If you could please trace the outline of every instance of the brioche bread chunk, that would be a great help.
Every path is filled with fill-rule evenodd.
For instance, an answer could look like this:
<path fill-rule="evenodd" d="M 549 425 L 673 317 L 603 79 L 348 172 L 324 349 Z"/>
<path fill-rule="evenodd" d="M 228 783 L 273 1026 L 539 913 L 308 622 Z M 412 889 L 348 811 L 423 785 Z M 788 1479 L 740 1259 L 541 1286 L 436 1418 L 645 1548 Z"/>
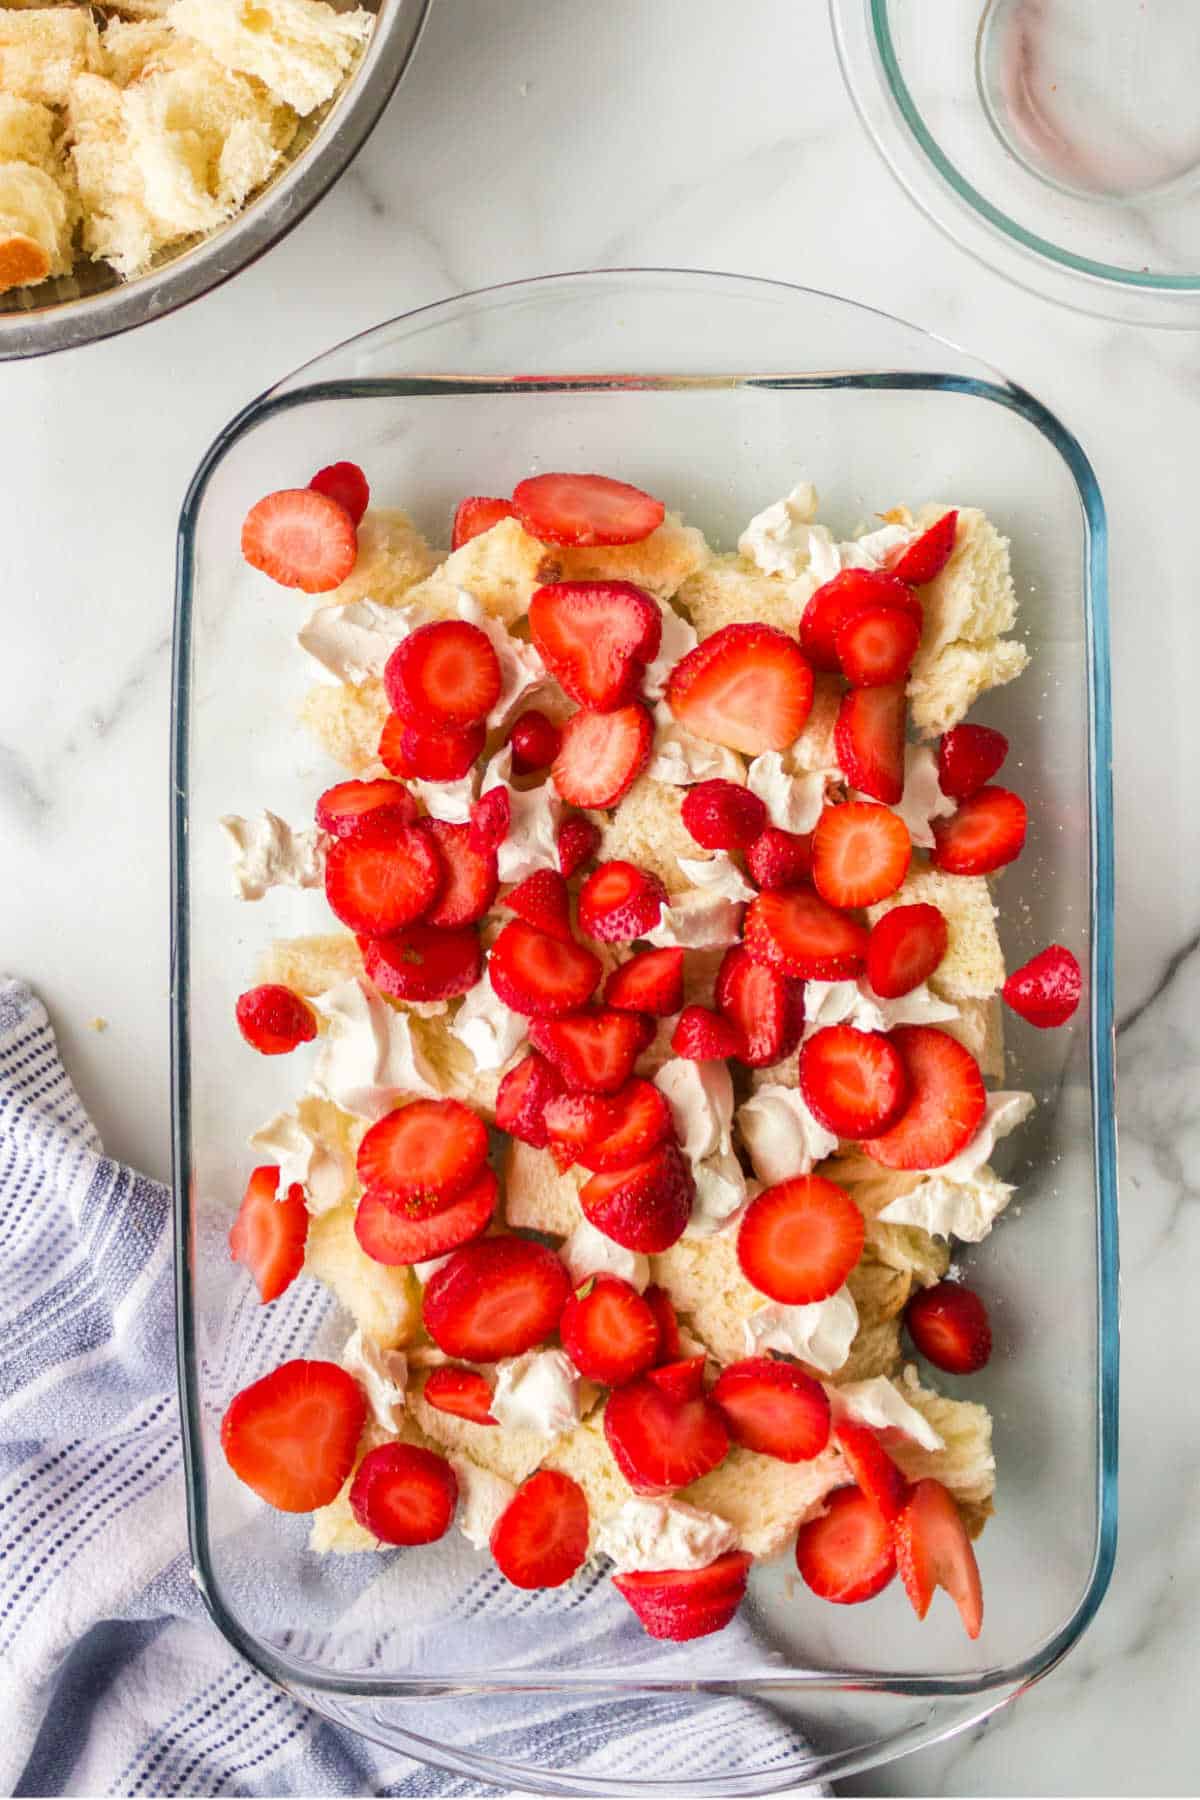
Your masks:
<path fill-rule="evenodd" d="M 940 575 L 919 590 L 925 615 L 922 638 L 912 666 L 908 689 L 912 722 L 922 737 L 936 736 L 960 721 L 983 692 L 1017 678 L 1030 660 L 1023 643 L 1003 636 L 1015 623 L 1017 607 L 1009 560 L 1009 543 L 977 508 L 959 508 L 955 548 Z M 927 529 L 948 510 L 944 505 L 922 506 L 915 521 L 918 531 Z"/>
<path fill-rule="evenodd" d="M 0 7 L 0 93 L 53 106 L 64 106 L 76 76 L 103 67 L 99 32 L 87 6 L 44 6 L 16 10 Z"/>
<path fill-rule="evenodd" d="M 511 628 L 528 612 L 530 598 L 537 587 L 560 577 L 556 553 L 528 535 L 514 518 L 504 518 L 489 530 L 469 540 L 448 556 L 408 595 L 408 602 L 421 605 L 436 617 L 456 614 L 460 589 L 470 592 L 484 610 Z"/>
<path fill-rule="evenodd" d="M 820 1510 L 828 1493 L 848 1482 L 847 1468 L 839 1451 L 832 1445 L 813 1459 L 792 1464 L 733 1444 L 720 1466 L 681 1492 L 678 1498 L 726 1520 L 737 1532 L 737 1548 L 759 1558 L 769 1558 L 787 1549 L 800 1525 Z"/>
<path fill-rule="evenodd" d="M 67 273 L 73 264 L 72 241 L 77 210 L 66 179 L 31 161 L 0 161 L 0 292 Z"/>
<path fill-rule="evenodd" d="M 998 994 L 987 998 L 976 997 L 957 1000 L 958 1017 L 939 1023 L 941 1029 L 964 1045 L 976 1059 L 983 1075 L 1002 1082 L 1005 1074 L 1005 1059 L 1003 1029 L 1003 1007 Z"/>
<path fill-rule="evenodd" d="M 355 1203 L 351 1202 L 310 1219 L 305 1254 L 304 1271 L 325 1284 L 351 1315 L 367 1339 L 384 1349 L 398 1349 L 412 1342 L 421 1328 L 420 1285 L 408 1267 L 383 1265 L 366 1255 L 354 1234 Z"/>
<path fill-rule="evenodd" d="M 425 1374 L 419 1374 L 410 1382 L 405 1404 L 409 1415 L 437 1449 L 467 1456 L 475 1464 L 518 1485 L 544 1461 L 554 1442 L 553 1436 L 528 1429 L 482 1425 L 431 1406 L 424 1397 Z"/>
<path fill-rule="evenodd" d="M 546 579 L 629 581 L 664 602 L 676 595 L 687 580 L 709 564 L 711 553 L 703 534 L 697 528 L 685 525 L 677 513 L 667 513 L 661 525 L 645 539 L 629 545 L 585 547 L 545 546 L 545 554 L 559 564 L 557 574 Z"/>
<path fill-rule="evenodd" d="M 570 1236 L 583 1218 L 578 1196 L 582 1179 L 587 1180 L 587 1173 L 574 1166 L 564 1173 L 560 1172 L 550 1151 L 536 1148 L 516 1138 L 508 1138 L 504 1148 L 503 1173 L 505 1216 L 510 1226 L 562 1238 Z"/>
<path fill-rule="evenodd" d="M 331 98 L 369 37 L 374 24 L 373 15 L 363 9 L 341 12 L 320 0 L 175 0 L 166 17 L 176 31 L 201 43 L 225 69 L 253 77 L 303 117 Z"/>
<path fill-rule="evenodd" d="M 681 893 L 693 885 L 679 865 L 679 858 L 704 859 L 710 854 L 698 846 L 682 821 L 682 805 L 688 790 L 643 774 L 635 781 L 613 811 L 591 814 L 601 829 L 601 844 L 596 860 L 626 860 L 658 876 L 670 895 Z"/>
<path fill-rule="evenodd" d="M 14 94 L 0 92 L 0 164 L 11 162 L 25 162 L 55 175 L 60 166 L 55 143 L 57 128 L 56 114 L 41 102 L 26 99 Z"/>
<path fill-rule="evenodd" d="M 395 1431 L 388 1433 L 372 1420 L 364 1428 L 357 1450 L 353 1469 L 334 1500 L 313 1512 L 308 1546 L 315 1552 L 341 1554 L 390 1549 L 358 1523 L 350 1507 L 349 1496 L 360 1464 L 368 1452 L 386 1443 L 397 1442 L 427 1449 L 436 1448 L 405 1412 L 400 1415 Z"/>
<path fill-rule="evenodd" d="M 765 623 L 793 634 L 816 583 L 806 575 L 792 582 L 760 573 L 751 562 L 737 554 L 714 555 L 684 580 L 676 595 L 679 606 L 703 638 L 730 624 L 749 622 Z"/>
<path fill-rule="evenodd" d="M 379 740 L 390 710 L 381 679 L 371 678 L 360 684 L 342 684 L 316 683 L 305 695 L 299 707 L 299 718 L 329 757 L 351 774 L 359 777 L 386 773 L 378 755 Z"/>
<path fill-rule="evenodd" d="M 320 995 L 344 982 L 364 975 L 363 963 L 356 939 L 349 933 L 334 933 L 275 940 L 260 955 L 256 977 L 261 983 L 281 985 L 307 997 Z"/>
<path fill-rule="evenodd" d="M 847 1190 L 863 1214 L 866 1226 L 866 1246 L 875 1263 L 908 1279 L 898 1306 L 890 1303 L 897 1295 L 888 1295 L 882 1282 L 873 1297 L 880 1316 L 892 1317 L 906 1302 L 911 1285 L 928 1286 L 944 1277 L 950 1261 L 947 1242 L 918 1228 L 882 1221 L 878 1216 L 891 1201 L 908 1192 L 924 1178 L 920 1175 L 885 1169 L 860 1151 L 846 1151 L 822 1165 L 822 1174 Z M 867 1286 L 872 1278 L 857 1277 Z"/>
<path fill-rule="evenodd" d="M 998 992 L 1006 978 L 1004 958 L 996 927 L 997 912 L 986 877 L 951 875 L 915 861 L 902 885 L 892 896 L 867 909 L 871 925 L 897 905 L 932 904 L 941 912 L 947 924 L 948 942 L 945 956 L 928 981 L 933 991 L 945 1001 L 987 1000 Z"/>
<path fill-rule="evenodd" d="M 431 573 L 439 559 L 405 512 L 395 508 L 372 507 L 364 516 L 357 529 L 357 553 L 353 570 L 339 586 L 319 598 L 321 606 L 340 606 L 368 599 L 384 607 L 408 603 L 409 590 Z"/>
<path fill-rule="evenodd" d="M 920 1386 L 915 1367 L 909 1365 L 896 1385 L 906 1402 L 920 1412 L 943 1440 L 944 1449 L 931 1452 L 908 1438 L 897 1439 L 890 1452 L 912 1482 L 933 1475 L 954 1494 L 971 1535 L 978 1536 L 993 1510 L 996 1470 L 992 1441 L 992 1420 L 987 1408 L 976 1402 L 952 1399 Z"/>

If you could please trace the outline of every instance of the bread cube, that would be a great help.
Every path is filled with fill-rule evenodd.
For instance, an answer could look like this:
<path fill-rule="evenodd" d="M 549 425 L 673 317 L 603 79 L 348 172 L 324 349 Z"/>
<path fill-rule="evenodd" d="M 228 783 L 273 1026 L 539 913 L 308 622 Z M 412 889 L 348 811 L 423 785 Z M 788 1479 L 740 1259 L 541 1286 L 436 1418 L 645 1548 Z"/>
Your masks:
<path fill-rule="evenodd" d="M 669 894 L 679 894 L 693 885 L 679 867 L 679 858 L 703 858 L 708 854 L 697 844 L 682 821 L 681 810 L 687 789 L 642 775 L 635 781 L 614 811 L 592 813 L 603 834 L 597 860 L 626 860 L 659 876 Z"/>
<path fill-rule="evenodd" d="M 973 999 L 986 1000 L 998 992 L 1005 979 L 1004 958 L 996 928 L 997 912 L 986 877 L 948 874 L 915 862 L 898 892 L 867 910 L 871 925 L 897 905 L 932 904 L 942 912 L 948 927 L 948 946 L 945 956 L 928 983 L 941 998 L 955 1003 Z"/>
<path fill-rule="evenodd" d="M 759 1558 L 771 1557 L 788 1548 L 800 1524 L 820 1510 L 827 1493 L 848 1482 L 847 1466 L 835 1445 L 808 1461 L 789 1463 L 734 1445 L 717 1468 L 678 1494 L 680 1499 L 729 1521 L 738 1534 L 737 1548 Z"/>
<path fill-rule="evenodd" d="M 58 107 L 66 104 L 72 83 L 78 75 L 102 67 L 100 37 L 90 11 L 84 6 L 48 6 L 15 10 L 0 7 L 0 94 Z"/>
<path fill-rule="evenodd" d="M 381 679 L 372 678 L 358 685 L 317 683 L 305 694 L 298 716 L 328 755 L 351 774 L 360 776 L 385 773 L 378 756 L 379 739 L 390 710 Z"/>
<path fill-rule="evenodd" d="M 355 938 L 349 933 L 336 933 L 277 940 L 267 946 L 260 957 L 256 977 L 261 983 L 283 985 L 304 996 L 316 996 L 364 973 L 362 958 Z"/>
<path fill-rule="evenodd" d="M 547 580 L 599 580 L 628 581 L 665 601 L 676 595 L 687 580 L 708 565 L 711 553 L 702 533 L 697 528 L 684 525 L 678 514 L 667 513 L 661 526 L 643 541 L 629 545 L 586 547 L 544 545 L 545 555 L 558 564 L 558 573 L 543 578 Z"/>
<path fill-rule="evenodd" d="M 581 1183 L 587 1179 L 587 1172 L 575 1167 L 561 1174 L 549 1150 L 535 1148 L 514 1137 L 505 1143 L 503 1169 L 504 1215 L 510 1227 L 535 1231 L 562 1238 L 569 1237 L 583 1218 L 578 1196 Z"/>
<path fill-rule="evenodd" d="M 925 623 L 909 681 L 910 712 L 914 725 L 924 737 L 939 735 L 960 721 L 983 692 L 1017 678 L 1028 662 L 1028 653 L 1021 643 L 1002 637 L 1015 623 L 1017 604 L 1010 570 L 1008 542 L 977 508 L 959 508 L 956 543 L 948 563 L 935 580 L 920 589 Z M 933 504 L 920 509 L 915 523 L 918 530 L 929 528 L 948 508 Z"/>
<path fill-rule="evenodd" d="M 372 33 L 375 18 L 365 10 L 337 11 L 322 0 L 175 0 L 166 17 L 175 31 L 202 44 L 225 69 L 258 79 L 266 88 L 303 117 L 332 97 Z"/>
<path fill-rule="evenodd" d="M 420 1285 L 409 1267 L 384 1265 L 365 1254 L 354 1233 L 355 1202 L 310 1218 L 303 1270 L 325 1284 L 348 1311 L 367 1339 L 385 1349 L 399 1349 L 412 1342 L 421 1330 Z"/>

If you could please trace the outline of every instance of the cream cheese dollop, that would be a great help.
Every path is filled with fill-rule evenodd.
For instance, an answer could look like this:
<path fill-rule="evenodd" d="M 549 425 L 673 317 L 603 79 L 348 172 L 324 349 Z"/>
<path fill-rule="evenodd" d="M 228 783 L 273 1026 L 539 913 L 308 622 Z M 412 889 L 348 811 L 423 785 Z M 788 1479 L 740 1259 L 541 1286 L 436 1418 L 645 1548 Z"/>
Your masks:
<path fill-rule="evenodd" d="M 435 1072 L 414 1040 L 410 1019 L 387 1003 L 374 987 L 363 978 L 354 978 L 315 998 L 312 1003 L 328 1023 L 309 1085 L 310 1091 L 358 1117 L 376 1121 L 404 1097 L 418 1095 L 437 1097 L 442 1093 Z"/>
<path fill-rule="evenodd" d="M 269 889 L 280 886 L 310 889 L 323 886 L 326 842 L 324 834 L 315 829 L 295 831 L 274 813 L 265 810 L 252 819 L 226 814 L 219 821 L 233 848 L 232 876 L 233 890 L 240 899 L 252 901 L 261 899 Z"/>
<path fill-rule="evenodd" d="M 371 1414 L 379 1426 L 388 1433 L 394 1433 L 398 1428 L 400 1416 L 404 1409 L 407 1383 L 407 1359 L 402 1352 L 385 1350 L 364 1337 L 360 1328 L 356 1328 L 343 1349 L 342 1366 L 359 1382 Z"/>
<path fill-rule="evenodd" d="M 519 883 L 539 868 L 558 868 L 557 833 L 563 814 L 563 804 L 551 777 L 533 788 L 522 790 L 512 787 L 512 749 L 506 744 L 489 762 L 484 772 L 480 793 L 484 794 L 497 787 L 504 786 L 509 793 L 510 817 L 508 832 L 496 851 L 500 882 Z"/>
<path fill-rule="evenodd" d="M 487 613 L 474 595 L 462 587 L 458 591 L 457 609 L 460 618 L 482 630 L 496 652 L 502 683 L 497 701 L 486 717 L 490 730 L 502 728 L 532 700 L 537 690 L 548 685 L 550 679 L 541 655 L 534 645 L 512 635 L 502 621 Z"/>
<path fill-rule="evenodd" d="M 859 1318 L 854 1300 L 844 1285 L 825 1300 L 808 1305 L 794 1307 L 769 1300 L 743 1322 L 747 1354 L 753 1355 L 773 1349 L 798 1358 L 823 1373 L 833 1374 L 845 1363 L 858 1328 Z"/>
<path fill-rule="evenodd" d="M 455 781 L 441 782 L 414 780 L 408 784 L 421 801 L 430 817 L 452 824 L 466 824 L 470 822 L 471 811 L 479 792 L 480 774 L 476 767 L 465 776 Z"/>
<path fill-rule="evenodd" d="M 1015 1190 L 1012 1185 L 1002 1182 L 988 1165 L 997 1140 L 1007 1135 L 1028 1117 L 1035 1103 L 1031 1094 L 1015 1091 L 989 1094 L 980 1128 L 961 1153 L 939 1168 L 926 1172 L 913 1189 L 889 1202 L 878 1215 L 882 1222 L 916 1226 L 932 1235 L 976 1243 L 986 1237 Z"/>
<path fill-rule="evenodd" d="M 936 758 L 930 746 L 910 744 L 905 748 L 905 765 L 904 786 L 900 802 L 891 809 L 899 815 L 908 829 L 913 846 L 931 850 L 935 841 L 931 823 L 933 819 L 948 816 L 956 810 L 956 802 L 941 791 Z M 871 796 L 855 793 L 852 797 L 857 800 L 870 800 Z"/>
<path fill-rule="evenodd" d="M 654 738 L 652 755 L 646 773 L 650 779 L 676 786 L 686 786 L 712 779 L 724 779 L 744 786 L 745 772 L 742 762 L 733 751 L 700 738 L 678 722 L 665 701 L 658 701 L 653 708 Z"/>
<path fill-rule="evenodd" d="M 635 1497 L 625 1500 L 616 1513 L 601 1522 L 597 1535 L 597 1548 L 612 1559 L 619 1572 L 702 1569 L 737 1545 L 737 1532 L 726 1520 L 675 1498 Z"/>
<path fill-rule="evenodd" d="M 768 1186 L 809 1172 L 838 1149 L 838 1138 L 823 1127 L 810 1110 L 799 1089 L 772 1083 L 762 1085 L 737 1111 L 737 1128 L 758 1178 Z"/>
<path fill-rule="evenodd" d="M 277 1115 L 251 1135 L 248 1143 L 263 1159 L 279 1167 L 279 1193 L 283 1196 L 294 1183 L 303 1187 L 307 1211 L 317 1217 L 338 1206 L 353 1187 L 355 1177 L 354 1160 L 314 1134 L 293 1110 Z"/>
<path fill-rule="evenodd" d="M 747 1197 L 747 1186 L 744 1172 L 738 1159 L 731 1149 L 724 1149 L 692 1164 L 695 1189 L 692 1211 L 684 1233 L 685 1238 L 705 1238 L 713 1235 L 727 1224 L 743 1205 Z"/>
<path fill-rule="evenodd" d="M 797 774 L 788 773 L 780 752 L 767 751 L 754 758 L 749 765 L 746 785 L 764 802 L 770 823 L 777 828 L 796 834 L 807 834 L 815 829 L 824 809 L 829 788 L 843 779 L 841 771 L 835 768 Z"/>
<path fill-rule="evenodd" d="M 527 1039 L 528 1021 L 512 1009 L 498 996 L 486 975 L 466 993 L 456 1014 L 449 1026 L 450 1033 L 469 1050 L 478 1071 L 503 1069 Z"/>
<path fill-rule="evenodd" d="M 464 1456 L 450 1455 L 449 1460 L 458 1484 L 457 1524 L 464 1537 L 477 1549 L 487 1549 L 495 1526 L 515 1495 L 516 1489 L 513 1483 Z"/>
<path fill-rule="evenodd" d="M 708 859 L 678 857 L 678 867 L 692 886 L 672 898 L 653 930 L 646 934 L 646 942 L 656 946 L 677 946 L 694 949 L 723 947 L 740 940 L 744 906 L 758 891 L 748 884 L 726 851 L 720 851 Z"/>
<path fill-rule="evenodd" d="M 320 667 L 325 678 L 334 682 L 357 685 L 381 674 L 392 651 L 421 619 L 416 607 L 387 607 L 367 598 L 342 605 L 327 605 L 316 609 L 298 633 L 296 642 Z"/>
<path fill-rule="evenodd" d="M 573 1429 L 580 1419 L 579 1375 L 566 1353 L 558 1349 L 533 1351 L 498 1362 L 491 1412 L 502 1427 L 527 1430 L 541 1435 L 556 1436 Z"/>
<path fill-rule="evenodd" d="M 658 655 L 645 668 L 642 684 L 642 693 L 647 700 L 658 701 L 663 699 L 671 672 L 676 664 L 698 644 L 698 635 L 694 627 L 684 619 L 667 603 L 660 603 L 662 630 Z"/>
<path fill-rule="evenodd" d="M 680 1148 L 689 1160 L 695 1162 L 730 1148 L 733 1111 L 733 1087 L 728 1065 L 712 1060 L 701 1062 L 676 1056 L 664 1063 L 654 1076 L 654 1083 L 667 1098 Z"/>
<path fill-rule="evenodd" d="M 935 996 L 925 984 L 921 984 L 906 994 L 895 999 L 886 999 L 875 994 L 866 978 L 834 982 L 807 980 L 804 989 L 805 1015 L 804 1035 L 806 1039 L 819 1029 L 835 1024 L 846 1023 L 863 1032 L 886 1032 L 901 1024 L 938 1024 L 959 1016 L 957 1007 Z"/>
<path fill-rule="evenodd" d="M 827 1388 L 834 1420 L 848 1418 L 880 1431 L 895 1429 L 931 1453 L 945 1449 L 944 1440 L 925 1417 L 905 1399 L 893 1382 L 883 1375 Z"/>
<path fill-rule="evenodd" d="M 586 1219 L 582 1219 L 559 1249 L 558 1253 L 571 1278 L 573 1287 L 577 1287 L 591 1276 L 607 1274 L 620 1278 L 641 1293 L 649 1283 L 650 1267 L 648 1257 L 618 1244 L 599 1230 Z"/>
<path fill-rule="evenodd" d="M 809 570 L 819 568 L 833 547 L 831 535 L 825 527 L 814 523 L 818 505 L 818 495 L 812 483 L 802 480 L 786 495 L 753 517 L 739 538 L 738 551 L 766 575 L 776 575 L 792 580 Z"/>

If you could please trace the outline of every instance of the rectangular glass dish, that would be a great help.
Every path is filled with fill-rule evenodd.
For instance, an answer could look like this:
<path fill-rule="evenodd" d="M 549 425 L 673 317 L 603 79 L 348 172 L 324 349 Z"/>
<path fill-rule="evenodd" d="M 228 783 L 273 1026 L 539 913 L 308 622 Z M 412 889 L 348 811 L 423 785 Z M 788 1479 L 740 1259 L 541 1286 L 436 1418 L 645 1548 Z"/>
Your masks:
<path fill-rule="evenodd" d="M 771 1709 L 760 1752 L 731 1753 L 719 1732 L 685 1775 L 689 1792 L 764 1793 L 867 1766 L 974 1722 L 1054 1665 L 1094 1615 L 1111 1573 L 1116 1527 L 1116 1177 L 1111 1046 L 1112 868 L 1104 509 L 1090 467 L 1074 438 L 1037 402 L 984 366 L 898 321 L 826 295 L 732 277 L 641 270 L 550 279 L 467 296 L 381 327 L 312 364 L 246 409 L 208 453 L 184 505 L 179 544 L 174 710 L 174 1118 L 180 1370 L 196 1577 L 218 1626 L 255 1665 L 319 1710 L 413 1755 L 500 1784 L 568 1794 L 654 1792 L 665 1779 L 657 1761 L 600 1778 L 527 1760 L 515 1736 L 534 1707 L 601 1705 L 673 1690 L 702 1747 L 706 1713 L 736 1697 Z M 981 1376 L 936 1385 L 987 1404 L 995 1421 L 997 1510 L 978 1546 L 987 1608 L 982 1636 L 971 1644 L 945 1597 L 918 1626 L 898 1583 L 867 1607 L 830 1608 L 807 1594 L 788 1557 L 757 1567 L 736 1628 L 681 1648 L 646 1639 L 604 1577 L 529 1596 L 511 1588 L 460 1538 L 423 1551 L 322 1559 L 306 1549 L 309 1520 L 269 1512 L 229 1472 L 219 1447 L 220 1418 L 233 1392 L 291 1355 L 336 1353 L 348 1326 L 321 1287 L 303 1278 L 273 1307 L 259 1308 L 225 1241 L 248 1166 L 248 1134 L 294 1098 L 286 1064 L 242 1054 L 233 1005 L 272 938 L 330 928 L 322 894 L 279 889 L 249 908 L 232 899 L 220 814 L 270 809 L 300 824 L 334 773 L 294 717 L 309 676 L 289 642 L 313 604 L 280 589 L 267 603 L 240 561 L 238 530 L 250 502 L 340 456 L 363 464 L 378 504 L 403 507 L 434 543 L 445 543 L 453 505 L 465 492 L 503 493 L 534 468 L 604 469 L 651 490 L 728 549 L 747 518 L 805 476 L 819 486 L 823 517 L 844 533 L 883 507 L 932 499 L 982 506 L 1010 540 L 1030 669 L 971 713 L 1010 735 L 1008 778 L 1030 806 L 1029 848 L 999 882 L 1000 930 L 1010 968 L 1051 940 L 1070 944 L 1085 968 L 1085 1004 L 1064 1031 L 1012 1030 L 1006 1086 L 1032 1089 L 1040 1104 L 1000 1169 L 1020 1190 L 993 1235 L 956 1259 L 980 1268 L 998 1345 Z"/>

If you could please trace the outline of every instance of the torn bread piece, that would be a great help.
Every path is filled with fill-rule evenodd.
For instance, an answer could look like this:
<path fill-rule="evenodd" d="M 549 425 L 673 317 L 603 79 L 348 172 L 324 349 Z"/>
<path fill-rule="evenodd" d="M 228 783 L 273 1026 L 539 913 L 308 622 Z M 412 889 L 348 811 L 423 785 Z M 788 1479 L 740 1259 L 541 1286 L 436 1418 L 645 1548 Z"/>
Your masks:
<path fill-rule="evenodd" d="M 914 863 L 899 890 L 866 911 L 871 925 L 898 905 L 933 904 L 946 920 L 948 938 L 946 954 L 929 979 L 929 986 L 942 999 L 956 1003 L 966 1000 L 986 1000 L 1000 991 L 1005 979 L 1005 962 L 996 927 L 998 913 L 986 877 L 954 875 Z"/>
<path fill-rule="evenodd" d="M 330 758 L 354 776 L 382 775 L 387 773 L 378 756 L 379 741 L 390 710 L 381 679 L 372 678 L 358 685 L 318 683 L 309 689 L 300 705 L 299 718 Z"/>
<path fill-rule="evenodd" d="M 349 1497 L 359 1466 L 368 1452 L 386 1443 L 396 1442 L 426 1449 L 436 1449 L 405 1411 L 400 1414 L 393 1432 L 388 1434 L 372 1421 L 366 1425 L 359 1443 L 352 1472 L 333 1501 L 313 1512 L 308 1546 L 315 1552 L 341 1554 L 389 1550 L 394 1546 L 384 1544 L 357 1522 L 350 1506 Z"/>
<path fill-rule="evenodd" d="M 356 939 L 349 933 L 338 932 L 327 934 L 276 940 L 268 945 L 261 954 L 257 968 L 257 978 L 261 983 L 282 985 L 306 997 L 316 996 L 364 974 L 363 960 Z"/>
<path fill-rule="evenodd" d="M 629 581 L 664 602 L 679 593 L 684 583 L 709 564 L 711 553 L 703 534 L 697 528 L 685 525 L 678 514 L 667 512 L 662 524 L 649 536 L 633 544 L 595 547 L 544 546 L 546 555 L 558 563 L 558 574 L 549 579 Z"/>
<path fill-rule="evenodd" d="M 28 160 L 0 161 L 0 293 L 70 272 L 73 261 L 72 245 L 78 209 L 65 171 L 49 170 Z"/>
<path fill-rule="evenodd" d="M 832 1445 L 810 1460 L 790 1463 L 734 1445 L 717 1468 L 680 1492 L 678 1498 L 726 1520 L 737 1532 L 737 1548 L 759 1558 L 773 1557 L 788 1548 L 799 1526 L 820 1510 L 828 1493 L 848 1482 L 848 1471 L 840 1452 Z"/>
<path fill-rule="evenodd" d="M 1013 627 L 1018 609 L 1009 561 L 1009 543 L 977 508 L 959 508 L 955 547 L 942 573 L 919 590 L 925 617 L 922 638 L 911 669 L 908 690 L 912 723 L 924 738 L 939 735 L 960 721 L 983 692 L 1017 678 L 1030 660 L 1024 644 L 1003 635 Z M 940 505 L 927 505 L 917 513 L 916 528 L 923 531 L 950 509 Z"/>
<path fill-rule="evenodd" d="M 506 1142 L 503 1155 L 503 1179 L 505 1216 L 509 1225 L 516 1229 L 530 1230 L 561 1238 L 568 1238 L 582 1221 L 583 1216 L 578 1197 L 580 1188 L 588 1173 L 577 1166 L 561 1174 L 551 1153 L 510 1137 Z"/>
<path fill-rule="evenodd" d="M 84 6 L 46 6 L 20 9 L 0 8 L 0 93 L 50 106 L 65 106 L 75 77 L 104 67 L 101 40 L 90 10 Z"/>
<path fill-rule="evenodd" d="M 751 562 L 739 555 L 716 555 L 685 579 L 676 594 L 677 604 L 703 638 L 728 625 L 749 622 L 764 623 L 794 634 L 816 583 L 806 576 L 793 582 L 760 573 Z"/>
<path fill-rule="evenodd" d="M 597 860 L 626 860 L 660 877 L 669 894 L 679 894 L 694 885 L 681 868 L 679 859 L 704 859 L 710 854 L 699 847 L 682 821 L 681 808 L 687 789 L 641 775 L 623 796 L 618 807 L 609 813 L 598 812 L 591 815 L 601 828 L 601 844 L 597 854 Z"/>
<path fill-rule="evenodd" d="M 919 1411 L 943 1440 L 942 1450 L 928 1450 L 906 1437 L 889 1442 L 889 1452 L 912 1482 L 933 1475 L 952 1492 L 972 1536 L 978 1536 L 993 1511 L 996 1469 L 992 1443 L 992 1420 L 987 1408 L 976 1402 L 952 1399 L 920 1386 L 915 1367 L 908 1365 L 896 1385 L 905 1401 Z"/>
<path fill-rule="evenodd" d="M 421 1331 L 420 1283 L 408 1267 L 384 1265 L 370 1257 L 361 1249 L 354 1231 L 356 1202 L 351 1202 L 310 1218 L 305 1253 L 304 1271 L 328 1286 L 370 1342 L 386 1349 L 402 1348 L 413 1341 Z"/>
<path fill-rule="evenodd" d="M 253 77 L 303 117 L 332 97 L 372 33 L 375 16 L 362 9 L 340 11 L 320 0 L 175 0 L 166 17 L 174 30 L 202 44 L 222 66 L 241 75 Z"/>

